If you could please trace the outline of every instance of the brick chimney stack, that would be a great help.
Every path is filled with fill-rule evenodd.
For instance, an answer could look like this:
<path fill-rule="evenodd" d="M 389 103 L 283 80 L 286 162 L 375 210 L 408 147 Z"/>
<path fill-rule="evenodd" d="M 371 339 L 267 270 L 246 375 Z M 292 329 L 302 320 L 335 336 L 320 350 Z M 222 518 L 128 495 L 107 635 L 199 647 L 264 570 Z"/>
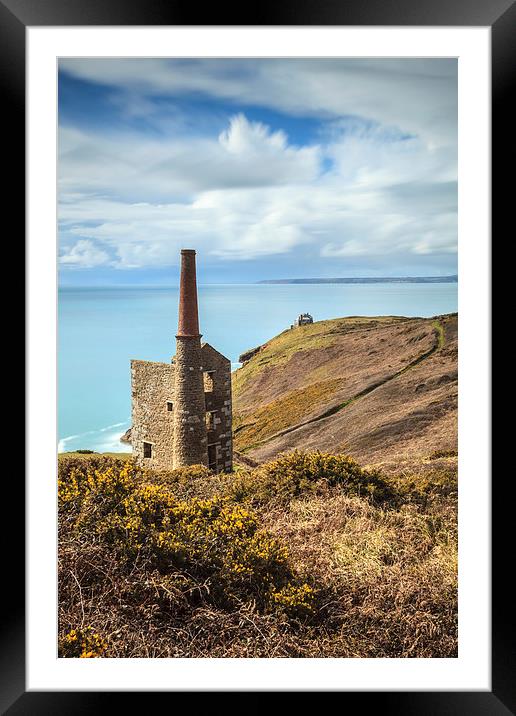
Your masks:
<path fill-rule="evenodd" d="M 201 335 L 199 330 L 196 276 L 195 249 L 181 249 L 181 263 L 178 330 L 176 337 L 174 414 L 174 468 L 195 464 L 208 464 L 206 410 L 201 355 Z"/>
<path fill-rule="evenodd" d="M 179 309 L 178 336 L 199 336 L 198 308 L 197 299 L 196 270 L 196 252 L 192 249 L 181 249 L 181 263 L 180 286 Z"/>

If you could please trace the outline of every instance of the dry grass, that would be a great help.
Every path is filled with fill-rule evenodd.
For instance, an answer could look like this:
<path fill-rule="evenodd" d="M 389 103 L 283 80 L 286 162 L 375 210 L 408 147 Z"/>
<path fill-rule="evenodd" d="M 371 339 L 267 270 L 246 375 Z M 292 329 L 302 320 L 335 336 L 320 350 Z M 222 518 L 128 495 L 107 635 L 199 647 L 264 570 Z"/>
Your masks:
<path fill-rule="evenodd" d="M 269 528 L 288 542 L 293 560 L 311 573 L 327 595 L 326 613 L 328 622 L 336 627 L 333 636 L 324 649 L 324 656 L 367 657 L 456 657 L 456 624 L 457 552 L 454 509 L 440 509 L 435 513 L 423 513 L 414 505 L 405 505 L 396 511 L 376 509 L 363 499 L 334 495 L 297 501 L 288 513 L 272 512 L 264 519 Z"/>
<path fill-rule="evenodd" d="M 329 400 L 343 384 L 345 379 L 339 378 L 324 381 L 310 385 L 303 389 L 294 390 L 283 396 L 273 401 L 263 408 L 248 414 L 243 419 L 236 415 L 234 420 L 235 448 L 239 450 L 244 450 L 256 443 L 300 421 L 319 407 Z"/>
<path fill-rule="evenodd" d="M 59 619 L 61 654 L 72 630 L 93 634 L 102 648 L 92 656 L 127 657 L 455 657 L 457 648 L 456 480 L 452 470 L 434 470 L 401 477 L 363 470 L 345 458 L 295 455 L 238 474 L 214 476 L 201 467 L 170 473 L 141 473 L 128 462 L 100 456 L 60 457 L 60 478 L 67 486 L 59 517 Z M 219 508 L 199 518 L 198 501 L 223 501 L 233 531 L 225 542 Z M 188 517 L 167 528 L 169 548 L 156 559 L 166 513 L 165 503 Z M 244 548 L 238 554 L 248 568 L 243 578 L 227 555 L 243 539 Z M 257 558 L 255 534 L 263 535 L 259 545 L 274 544 L 274 550 Z M 169 544 L 180 537 L 187 546 L 180 560 Z M 124 497 L 118 492 L 121 474 L 130 476 L 123 483 Z M 152 511 L 148 510 L 142 495 L 152 495 Z M 94 476 L 110 474 L 109 482 Z M 360 488 L 373 484 L 373 492 Z M 141 518 L 135 529 L 134 516 Z"/>
<path fill-rule="evenodd" d="M 59 454 L 60 459 L 74 458 L 81 457 L 87 458 L 93 455 L 96 456 L 105 456 L 110 457 L 116 459 L 124 460 L 128 460 L 132 458 L 132 452 L 108 452 L 98 453 L 94 451 L 70 451 L 68 452 L 64 452 Z"/>
<path fill-rule="evenodd" d="M 423 459 L 438 451 L 452 452 L 457 449 L 457 314 L 426 319 L 352 318 L 320 322 L 282 333 L 269 341 L 265 347 L 233 374 L 233 404 L 235 423 L 235 445 L 256 463 L 267 462 L 280 453 L 297 448 L 348 453 L 363 463 L 374 463 L 399 457 Z"/>
<path fill-rule="evenodd" d="M 342 337 L 357 330 L 369 330 L 383 326 L 396 325 L 407 320 L 399 317 L 380 316 L 375 318 L 363 317 L 350 317 L 333 319 L 321 321 L 291 329 L 287 329 L 269 341 L 250 361 L 233 373 L 233 389 L 236 394 L 242 394 L 250 387 L 252 388 L 255 381 L 262 371 L 285 366 L 298 352 L 309 353 L 325 350 L 337 344 Z M 325 371 L 324 378 L 328 377 Z"/>

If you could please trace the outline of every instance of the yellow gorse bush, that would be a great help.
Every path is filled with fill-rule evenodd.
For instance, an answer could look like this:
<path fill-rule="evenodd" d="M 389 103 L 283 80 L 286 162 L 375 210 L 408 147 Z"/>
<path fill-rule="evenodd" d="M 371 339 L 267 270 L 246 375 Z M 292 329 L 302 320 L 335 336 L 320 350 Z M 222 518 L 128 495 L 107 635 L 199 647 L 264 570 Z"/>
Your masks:
<path fill-rule="evenodd" d="M 105 497 L 118 497 L 126 493 L 134 486 L 136 472 L 134 466 L 129 460 L 123 463 L 116 463 L 104 470 L 96 469 L 87 469 L 77 466 L 73 466 L 68 473 L 62 473 L 58 479 L 58 496 L 60 507 L 64 507 L 69 503 L 80 503 L 93 494 L 101 494 Z"/>
<path fill-rule="evenodd" d="M 271 596 L 274 603 L 284 608 L 285 611 L 293 616 L 305 616 L 313 613 L 315 605 L 315 590 L 309 585 L 305 583 L 300 585 L 296 585 L 290 584 L 279 590 L 273 590 Z"/>
<path fill-rule="evenodd" d="M 91 626 L 70 630 L 59 642 L 59 656 L 65 658 L 96 658 L 104 656 L 107 647 L 107 643 L 99 634 L 95 632 Z"/>
<path fill-rule="evenodd" d="M 261 529 L 256 513 L 245 505 L 234 501 L 228 496 L 215 496 L 208 499 L 177 499 L 165 483 L 152 484 L 129 461 L 100 470 L 86 471 L 74 467 L 59 480 L 59 500 L 69 519 L 74 519 L 74 529 L 88 539 L 100 540 L 114 546 L 121 560 L 133 561 L 138 558 L 147 560 L 150 566 L 165 573 L 182 570 L 194 579 L 209 580 L 209 597 L 218 603 L 233 603 L 250 597 L 265 609 L 281 603 L 270 595 L 297 581 L 289 565 L 288 551 L 279 541 Z"/>

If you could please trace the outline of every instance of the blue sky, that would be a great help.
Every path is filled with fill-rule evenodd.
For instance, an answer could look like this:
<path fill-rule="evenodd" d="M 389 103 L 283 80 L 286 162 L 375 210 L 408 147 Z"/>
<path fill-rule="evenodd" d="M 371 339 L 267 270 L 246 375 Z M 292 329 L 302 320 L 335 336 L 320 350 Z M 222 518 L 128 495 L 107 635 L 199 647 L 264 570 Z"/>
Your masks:
<path fill-rule="evenodd" d="M 452 59 L 269 59 L 253 60 L 93 59 L 61 59 L 59 69 L 59 254 L 61 285 L 176 284 L 179 252 L 182 247 L 197 249 L 199 278 L 203 283 L 244 283 L 267 279 L 295 277 L 441 275 L 457 272 L 457 62 Z"/>

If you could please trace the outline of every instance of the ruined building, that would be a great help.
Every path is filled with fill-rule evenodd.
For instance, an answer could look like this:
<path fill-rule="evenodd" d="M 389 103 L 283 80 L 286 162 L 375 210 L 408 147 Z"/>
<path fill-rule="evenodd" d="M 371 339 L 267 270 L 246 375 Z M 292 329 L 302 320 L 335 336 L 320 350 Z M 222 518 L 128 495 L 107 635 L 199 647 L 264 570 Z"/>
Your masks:
<path fill-rule="evenodd" d="M 313 317 L 308 313 L 303 313 L 305 314 L 300 314 L 297 318 L 294 323 L 294 327 L 298 327 L 303 325 L 312 324 L 313 322 Z"/>
<path fill-rule="evenodd" d="M 130 439 L 135 460 L 141 466 L 157 469 L 170 469 L 201 463 L 216 472 L 229 472 L 232 468 L 231 362 L 207 343 L 201 343 L 198 318 L 195 251 L 184 248 L 181 252 L 181 265 L 178 330 L 176 337 L 176 353 L 170 364 L 137 360 L 131 360 L 132 427 Z"/>

